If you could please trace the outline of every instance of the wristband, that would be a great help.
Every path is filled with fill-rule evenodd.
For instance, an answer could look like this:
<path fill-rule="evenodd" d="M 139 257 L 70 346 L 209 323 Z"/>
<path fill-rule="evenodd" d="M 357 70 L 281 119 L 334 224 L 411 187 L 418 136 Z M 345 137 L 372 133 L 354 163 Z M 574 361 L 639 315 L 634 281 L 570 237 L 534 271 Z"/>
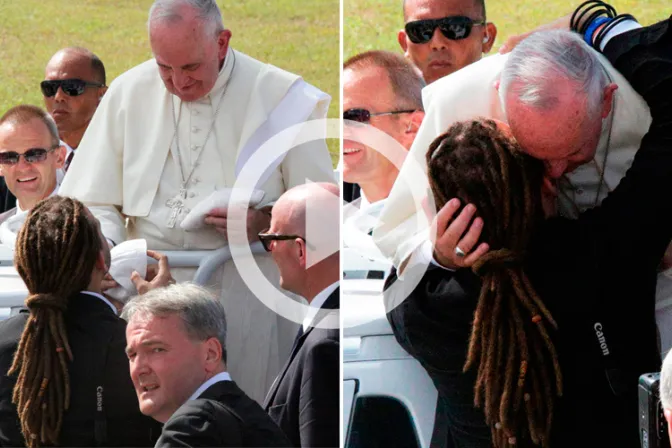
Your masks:
<path fill-rule="evenodd" d="M 593 40 L 593 35 L 597 28 L 603 24 L 607 23 L 612 21 L 612 19 L 607 17 L 598 17 L 592 21 L 592 22 L 588 27 L 585 32 L 584 36 L 584 40 L 587 44 L 592 46 Z"/>

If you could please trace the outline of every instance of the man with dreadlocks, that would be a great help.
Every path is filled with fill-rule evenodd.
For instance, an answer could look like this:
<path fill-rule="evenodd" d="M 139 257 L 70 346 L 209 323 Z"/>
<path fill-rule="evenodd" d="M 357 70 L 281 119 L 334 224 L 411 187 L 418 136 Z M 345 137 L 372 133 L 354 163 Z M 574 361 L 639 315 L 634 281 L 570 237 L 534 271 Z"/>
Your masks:
<path fill-rule="evenodd" d="M 388 314 L 397 339 L 425 367 L 448 407 L 445 417 L 449 424 L 433 435 L 432 446 L 471 447 L 547 446 L 560 447 L 639 447 L 637 386 L 639 375 L 659 368 L 654 312 L 657 266 L 672 235 L 672 202 L 659 200 L 661 194 L 672 192 L 672 111 L 668 93 L 672 86 L 672 19 L 650 27 L 635 29 L 614 37 L 603 53 L 643 97 L 651 109 L 652 123 L 626 176 L 599 207 L 584 213 L 576 220 L 556 217 L 544 220 L 542 194 L 543 164 L 522 152 L 504 124 L 484 119 L 457 123 L 432 143 L 426 154 L 430 183 L 439 211 L 437 223 L 439 237 L 452 233 L 462 248 L 469 236 L 459 239 L 472 221 L 481 229 L 481 240 L 491 248 L 486 255 L 468 262 L 473 272 L 464 269 L 451 272 L 432 265 L 408 299 Z M 385 299 L 395 301 L 394 293 L 400 288 L 388 288 Z"/>
<path fill-rule="evenodd" d="M 15 257 L 15 266 L 30 292 L 26 302 L 29 311 L 0 323 L 0 446 L 152 446 L 160 431 L 156 423 L 140 413 L 130 377 L 125 351 L 125 322 L 118 317 L 115 307 L 101 295 L 101 282 L 110 263 L 110 252 L 103 239 L 98 222 L 79 201 L 54 195 L 33 207 L 17 237 Z"/>

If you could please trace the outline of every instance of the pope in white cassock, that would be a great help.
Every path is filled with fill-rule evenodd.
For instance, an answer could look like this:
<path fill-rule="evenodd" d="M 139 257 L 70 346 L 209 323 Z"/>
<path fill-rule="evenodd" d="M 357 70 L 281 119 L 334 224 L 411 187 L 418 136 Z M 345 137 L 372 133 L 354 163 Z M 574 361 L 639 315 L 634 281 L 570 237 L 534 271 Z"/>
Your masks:
<path fill-rule="evenodd" d="M 203 229 L 190 232 L 181 229 L 180 223 L 193 207 L 216 190 L 232 187 L 241 168 L 250 156 L 263 142 L 286 127 L 326 115 L 329 97 L 297 76 L 249 57 L 229 47 L 231 32 L 223 27 L 220 10 L 214 0 L 156 0 L 149 12 L 149 38 L 154 58 L 122 74 L 111 85 L 86 131 L 60 193 L 77 198 L 86 204 L 101 223 L 103 234 L 115 244 L 128 239 L 145 238 L 150 249 L 165 250 L 215 249 L 226 245 L 226 209 L 217 209 L 211 212 Z M 241 279 L 233 262 L 229 261 L 211 282 L 221 289 L 221 298 L 227 313 L 227 363 L 230 374 L 246 393 L 258 401 L 262 400 L 289 353 L 299 325 L 275 314 L 252 294 Z M 331 162 L 324 140 L 295 147 L 281 160 L 269 161 L 271 165 L 256 188 L 264 191 L 262 202 L 248 213 L 248 236 L 252 242 L 270 223 L 269 208 L 283 192 L 308 180 L 334 182 Z M 278 284 L 277 268 L 269 255 L 254 256 L 259 267 L 270 280 Z M 194 271 L 185 274 L 172 270 L 177 281 L 190 279 Z"/>

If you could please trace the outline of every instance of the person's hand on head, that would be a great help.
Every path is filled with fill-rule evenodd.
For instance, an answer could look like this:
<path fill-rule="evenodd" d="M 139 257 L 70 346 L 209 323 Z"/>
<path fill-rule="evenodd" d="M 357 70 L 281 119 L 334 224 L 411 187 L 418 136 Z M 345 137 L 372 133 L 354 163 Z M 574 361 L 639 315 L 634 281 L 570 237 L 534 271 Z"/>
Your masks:
<path fill-rule="evenodd" d="M 466 205 L 457 217 L 453 218 L 460 206 L 460 201 L 455 198 L 446 203 L 437 214 L 435 220 L 437 233 L 434 248 L 434 259 L 443 266 L 450 269 L 469 268 L 490 249 L 487 243 L 477 244 L 483 228 L 483 220 L 479 217 L 472 219 L 476 212 L 475 206 L 471 204 Z"/>
<path fill-rule="evenodd" d="M 257 209 L 247 208 L 247 237 L 248 241 L 253 242 L 258 240 L 258 234 L 265 229 L 270 227 L 270 208 Z M 225 208 L 214 208 L 207 216 L 205 220 L 206 224 L 214 226 L 217 231 L 228 238 L 228 210 Z"/>
<path fill-rule="evenodd" d="M 148 265 L 147 270 L 147 276 L 143 279 L 138 272 L 134 271 L 131 278 L 139 294 L 144 294 L 148 291 L 175 283 L 175 282 L 170 273 L 170 269 L 167 256 L 158 252 L 150 250 L 147 250 L 147 255 L 158 261 L 158 265 Z"/>

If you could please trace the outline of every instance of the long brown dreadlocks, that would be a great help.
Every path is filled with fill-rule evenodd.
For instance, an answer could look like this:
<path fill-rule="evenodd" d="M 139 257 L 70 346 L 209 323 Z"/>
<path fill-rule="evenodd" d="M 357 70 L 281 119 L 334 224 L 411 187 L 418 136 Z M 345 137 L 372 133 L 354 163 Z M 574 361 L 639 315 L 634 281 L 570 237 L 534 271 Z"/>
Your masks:
<path fill-rule="evenodd" d="M 70 296 L 87 289 L 96 259 L 102 247 L 97 226 L 82 204 L 74 199 L 55 196 L 40 202 L 31 211 L 17 237 L 15 256 L 15 266 L 28 288 L 29 296 L 26 301 L 30 314 L 19 342 L 9 374 L 19 373 L 13 393 L 13 401 L 17 406 L 22 431 L 27 447 L 57 444 L 64 413 L 69 408 L 70 388 L 68 365 L 73 359 L 65 327 L 64 316 Z"/>
<path fill-rule="evenodd" d="M 494 447 L 537 445 L 549 446 L 555 396 L 562 396 L 562 378 L 556 350 L 547 327 L 557 328 L 556 323 L 525 274 L 522 259 L 536 224 L 543 219 L 541 196 L 542 167 L 540 162 L 520 152 L 512 139 L 498 131 L 495 121 L 483 119 L 455 124 L 432 143 L 427 154 L 430 183 L 437 206 L 442 207 L 449 199 L 457 197 L 463 205 L 473 203 L 484 222 L 481 239 L 488 242 L 491 250 L 471 269 L 482 277 L 482 286 L 475 313 L 464 372 L 478 365 L 475 389 L 475 406 L 483 408 L 487 424 L 491 427 Z"/>

